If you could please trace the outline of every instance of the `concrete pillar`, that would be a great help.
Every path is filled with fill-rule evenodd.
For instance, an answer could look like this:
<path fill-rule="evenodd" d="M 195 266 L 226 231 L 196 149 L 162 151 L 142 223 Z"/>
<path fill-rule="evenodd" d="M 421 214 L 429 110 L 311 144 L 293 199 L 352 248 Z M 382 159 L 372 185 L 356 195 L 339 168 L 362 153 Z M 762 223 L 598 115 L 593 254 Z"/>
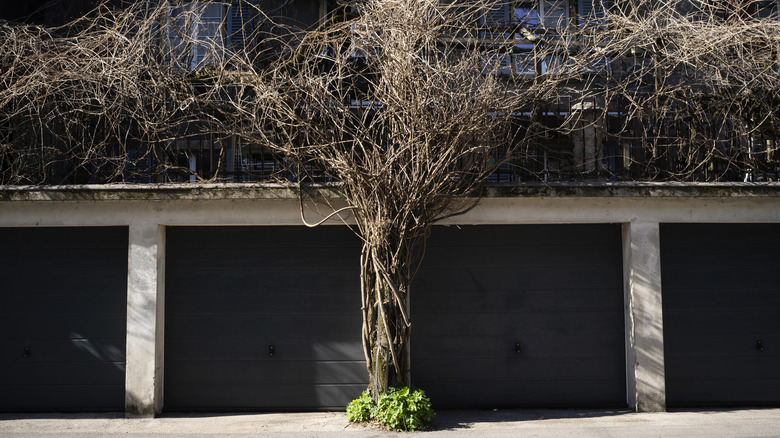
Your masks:
<path fill-rule="evenodd" d="M 638 412 L 656 412 L 665 411 L 666 405 L 661 277 L 659 223 L 633 221 L 623 225 L 623 250 L 627 378 L 627 399 L 629 407 Z"/>
<path fill-rule="evenodd" d="M 162 407 L 162 375 L 163 353 L 165 228 L 154 223 L 142 223 L 129 225 L 129 238 L 127 316 L 125 411 L 127 417 L 153 417 L 155 413 L 159 413 Z"/>

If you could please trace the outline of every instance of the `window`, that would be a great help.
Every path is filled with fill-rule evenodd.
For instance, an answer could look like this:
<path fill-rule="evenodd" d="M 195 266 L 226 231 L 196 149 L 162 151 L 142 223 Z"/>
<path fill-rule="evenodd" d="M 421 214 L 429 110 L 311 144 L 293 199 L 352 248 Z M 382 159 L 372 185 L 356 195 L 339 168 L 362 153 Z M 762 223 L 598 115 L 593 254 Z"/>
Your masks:
<path fill-rule="evenodd" d="M 598 50 L 598 47 L 603 40 L 598 31 L 607 27 L 607 15 L 609 7 L 609 0 L 578 0 L 578 27 L 582 32 L 581 37 L 583 41 L 586 41 L 585 46 L 589 46 L 592 48 L 582 51 L 580 73 L 591 74 L 608 73 L 610 68 L 610 58 Z"/>
<path fill-rule="evenodd" d="M 540 28 L 551 29 L 562 29 L 568 27 L 569 21 L 569 0 L 543 0 L 536 2 L 521 1 L 515 4 L 514 11 L 514 16 L 516 23 L 528 29 L 536 29 Z M 579 1 L 591 2 L 600 0 L 581 0 Z"/>
<path fill-rule="evenodd" d="M 193 70 L 209 64 L 210 60 L 217 56 L 222 56 L 224 50 L 223 35 L 223 28 L 225 8 L 224 4 L 205 1 L 168 1 L 167 41 L 170 49 L 170 57 L 172 62 L 181 69 Z"/>
<path fill-rule="evenodd" d="M 537 29 L 539 26 L 539 14 L 537 9 L 530 4 L 526 3 L 519 3 L 515 9 L 515 17 L 518 24 L 528 29 Z"/>
<path fill-rule="evenodd" d="M 770 1 L 757 1 L 757 14 L 758 18 L 777 18 L 780 7 L 780 1 L 776 0 Z"/>
<path fill-rule="evenodd" d="M 559 38 L 557 32 L 567 28 L 573 23 L 570 16 L 570 9 L 574 4 L 574 0 L 538 0 L 509 2 L 497 0 L 485 7 L 480 23 L 487 29 L 481 32 L 480 37 L 492 41 L 498 46 L 501 42 L 514 39 L 516 43 L 510 53 L 494 53 L 486 58 L 484 70 L 499 74 L 535 75 L 538 70 L 543 74 L 553 74 L 563 72 L 569 64 L 565 54 L 557 55 L 546 54 L 543 59 L 535 60 L 534 47 L 536 39 L 544 38 L 549 42 Z M 577 0 L 577 26 L 583 30 L 596 30 L 605 27 L 610 0 Z M 600 72 L 609 67 L 609 61 L 606 57 L 593 55 L 582 72 L 587 74 Z M 513 34 L 507 32 L 513 28 L 517 31 Z"/>
<path fill-rule="evenodd" d="M 524 41 L 520 43 L 516 44 L 515 65 L 515 73 L 522 75 L 533 75 L 537 72 L 533 50 L 534 44 L 525 41 L 540 25 L 540 16 L 539 11 L 532 3 L 518 3 L 514 9 L 516 22 L 525 31 L 516 35 L 516 39 Z"/>
<path fill-rule="evenodd" d="M 569 19 L 569 7 L 568 0 L 543 0 L 539 2 L 539 13 L 543 27 L 549 29 L 562 29 L 568 27 Z"/>
<path fill-rule="evenodd" d="M 751 0 L 723 0 L 719 12 L 721 16 L 725 21 L 730 22 L 745 20 L 777 17 L 779 4 L 778 0 L 765 1 Z"/>
<path fill-rule="evenodd" d="M 546 31 L 553 30 L 561 30 L 569 27 L 569 0 L 542 0 L 537 3 L 522 2 L 517 4 L 515 15 L 518 23 L 526 29 L 535 31 L 541 29 Z M 521 43 L 516 45 L 518 53 L 515 58 L 515 66 L 517 74 L 531 75 L 536 73 L 537 69 L 536 60 L 533 54 L 533 44 Z M 540 60 L 540 70 L 542 74 L 550 74 L 561 73 L 567 63 L 563 56 L 555 56 L 549 55 Z M 547 40 L 556 37 L 553 35 L 546 35 Z"/>
<path fill-rule="evenodd" d="M 507 51 L 502 51 L 507 46 L 506 42 L 515 39 L 509 29 L 515 23 L 512 14 L 511 2 L 504 0 L 497 0 L 488 3 L 485 7 L 479 24 L 486 30 L 480 31 L 480 38 L 489 42 L 497 51 L 487 55 L 483 64 L 483 73 L 488 73 L 504 75 L 512 73 L 512 54 Z"/>
<path fill-rule="evenodd" d="M 254 2 L 247 0 L 232 0 L 225 13 L 227 44 L 230 51 L 235 54 L 242 53 L 250 54 L 257 49 L 257 41 L 259 37 L 256 30 L 258 16 L 258 12 Z"/>
<path fill-rule="evenodd" d="M 608 8 L 608 0 L 578 0 L 578 24 L 580 28 L 585 30 L 603 28 L 606 24 L 606 15 Z"/>

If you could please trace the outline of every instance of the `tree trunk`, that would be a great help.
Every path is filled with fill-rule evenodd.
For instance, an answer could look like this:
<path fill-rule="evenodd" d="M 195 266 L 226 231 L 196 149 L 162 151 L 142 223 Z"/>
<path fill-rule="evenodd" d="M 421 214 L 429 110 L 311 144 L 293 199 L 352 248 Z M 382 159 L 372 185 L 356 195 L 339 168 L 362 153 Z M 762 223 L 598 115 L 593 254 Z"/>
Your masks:
<path fill-rule="evenodd" d="M 408 297 L 410 279 L 409 270 L 410 263 L 409 254 L 404 251 L 392 251 L 392 246 L 387 241 L 375 242 L 365 239 L 361 256 L 361 283 L 363 322 L 362 336 L 369 378 L 369 391 L 375 400 L 391 386 L 410 385 L 409 352 L 410 328 Z"/>

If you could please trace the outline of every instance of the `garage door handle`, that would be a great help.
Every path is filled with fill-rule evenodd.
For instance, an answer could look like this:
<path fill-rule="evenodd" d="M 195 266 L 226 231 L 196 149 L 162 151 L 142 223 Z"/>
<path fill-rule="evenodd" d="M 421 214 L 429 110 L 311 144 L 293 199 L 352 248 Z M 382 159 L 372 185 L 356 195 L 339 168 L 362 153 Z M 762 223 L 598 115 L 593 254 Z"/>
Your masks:
<path fill-rule="evenodd" d="M 24 350 L 23 354 L 23 358 L 30 358 L 31 356 L 31 351 L 30 347 L 25 347 Z"/>
<path fill-rule="evenodd" d="M 268 355 L 269 357 L 273 357 L 275 354 L 275 347 L 274 345 L 270 345 L 268 349 Z"/>
<path fill-rule="evenodd" d="M 764 351 L 764 348 L 763 341 L 760 339 L 756 341 L 756 349 L 759 351 Z"/>
<path fill-rule="evenodd" d="M 514 350 L 516 354 L 521 354 L 521 346 L 520 342 L 516 342 L 514 345 Z"/>

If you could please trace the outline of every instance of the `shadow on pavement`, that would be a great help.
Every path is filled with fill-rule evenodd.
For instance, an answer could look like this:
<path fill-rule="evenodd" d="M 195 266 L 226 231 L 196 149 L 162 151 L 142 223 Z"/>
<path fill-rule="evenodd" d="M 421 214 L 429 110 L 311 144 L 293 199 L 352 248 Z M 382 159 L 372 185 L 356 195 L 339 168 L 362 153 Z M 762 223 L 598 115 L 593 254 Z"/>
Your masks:
<path fill-rule="evenodd" d="M 430 429 L 431 430 L 447 430 L 468 429 L 479 423 L 505 423 L 534 421 L 612 417 L 632 414 L 631 410 L 624 409 L 596 409 L 592 410 L 572 409 L 501 409 L 479 410 L 438 410 Z"/>
<path fill-rule="evenodd" d="M 47 419 L 52 419 L 56 420 L 65 418 L 74 420 L 85 419 L 91 420 L 110 419 L 121 419 L 125 418 L 125 412 L 46 412 L 42 413 L 30 412 L 20 412 L 18 413 L 0 413 L 0 421 L 11 420 L 24 420 Z"/>

